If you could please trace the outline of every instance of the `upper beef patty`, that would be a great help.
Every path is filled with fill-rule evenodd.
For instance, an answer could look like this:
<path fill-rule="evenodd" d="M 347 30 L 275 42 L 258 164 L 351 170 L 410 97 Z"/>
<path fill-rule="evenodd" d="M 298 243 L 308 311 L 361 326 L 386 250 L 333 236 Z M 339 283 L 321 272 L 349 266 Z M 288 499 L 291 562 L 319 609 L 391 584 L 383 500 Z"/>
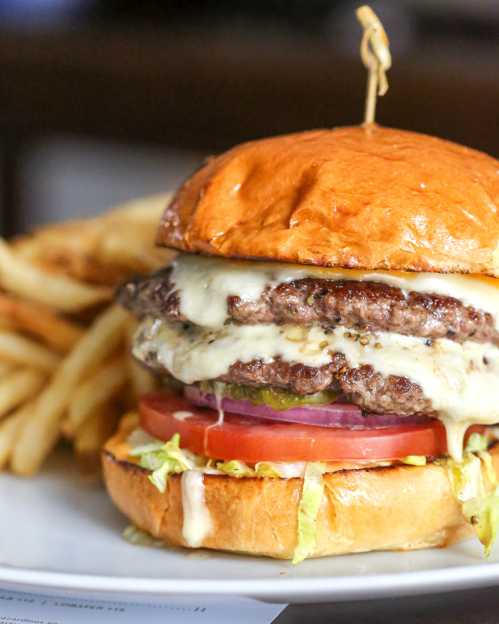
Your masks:
<path fill-rule="evenodd" d="M 287 323 L 310 325 L 316 323 L 326 326 L 342 325 L 350 328 L 371 331 L 388 331 L 431 339 L 446 338 L 461 342 L 468 340 L 479 342 L 490 342 L 499 347 L 499 335 L 490 314 L 466 305 L 456 299 L 440 295 L 410 292 L 406 295 L 400 289 L 373 282 L 336 281 L 314 278 L 306 278 L 266 288 L 258 301 L 244 301 L 235 296 L 228 297 L 227 302 L 229 316 L 232 321 L 243 324 L 270 323 L 282 324 Z M 147 315 L 167 321 L 187 321 L 180 311 L 179 296 L 169 278 L 171 270 L 167 269 L 148 278 L 127 283 L 119 291 L 118 298 L 121 303 L 140 317 Z"/>

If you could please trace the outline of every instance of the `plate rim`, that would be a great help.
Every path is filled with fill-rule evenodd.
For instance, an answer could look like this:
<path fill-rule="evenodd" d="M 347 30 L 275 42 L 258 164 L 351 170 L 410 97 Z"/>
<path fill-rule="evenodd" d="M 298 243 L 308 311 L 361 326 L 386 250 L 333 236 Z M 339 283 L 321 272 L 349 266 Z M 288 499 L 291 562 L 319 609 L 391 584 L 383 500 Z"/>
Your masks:
<path fill-rule="evenodd" d="M 237 578 L 221 580 L 173 578 L 159 579 L 140 577 L 125 577 L 66 573 L 24 568 L 12 568 L 8 566 L 0 566 L 0 583 L 26 591 L 35 587 L 41 590 L 57 590 L 115 595 L 120 594 L 151 596 L 166 596 L 175 594 L 185 596 L 249 596 L 262 599 L 283 599 L 287 602 L 293 602 L 289 597 L 310 598 L 319 597 L 337 600 L 371 599 L 393 595 L 401 595 L 434 593 L 499 584 L 499 562 L 485 565 L 457 566 L 407 572 L 342 576 L 323 576 L 307 578 L 275 578 L 271 584 L 268 579 L 251 579 Z"/>

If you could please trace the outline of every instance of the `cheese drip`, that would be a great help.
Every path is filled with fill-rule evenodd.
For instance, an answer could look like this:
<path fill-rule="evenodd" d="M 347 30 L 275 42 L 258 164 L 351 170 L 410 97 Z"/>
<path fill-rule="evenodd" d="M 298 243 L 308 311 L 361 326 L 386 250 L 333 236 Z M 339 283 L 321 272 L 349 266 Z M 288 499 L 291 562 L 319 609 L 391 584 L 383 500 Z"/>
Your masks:
<path fill-rule="evenodd" d="M 350 367 L 355 368 L 368 364 L 385 376 L 393 375 L 406 377 L 420 386 L 451 434 L 450 445 L 455 457 L 459 457 L 460 438 L 469 424 L 493 424 L 499 421 L 499 349 L 492 345 L 467 341 L 461 344 L 447 339 L 434 340 L 428 347 L 424 339 L 387 332 L 362 335 L 364 340 L 358 340 L 352 331 L 342 327 L 327 331 L 318 326 L 306 327 L 268 324 L 241 326 L 229 324 L 218 330 L 212 331 L 198 327 L 147 319 L 140 325 L 133 353 L 140 359 L 156 358 L 174 377 L 185 383 L 214 379 L 226 374 L 233 362 L 259 360 L 271 362 L 278 357 L 288 362 L 297 362 L 315 368 L 329 363 L 333 352 L 343 352 Z"/>
<path fill-rule="evenodd" d="M 170 278 L 179 295 L 181 313 L 191 322 L 202 327 L 220 328 L 228 318 L 227 296 L 237 296 L 246 301 L 257 301 L 267 285 L 274 286 L 279 284 L 309 277 L 321 279 L 377 282 L 401 289 L 405 295 L 411 291 L 449 296 L 461 300 L 464 304 L 491 313 L 499 330 L 499 280 L 482 276 L 417 272 L 371 271 L 319 267 L 278 263 L 253 262 L 204 257 L 191 254 L 182 254 L 175 261 Z"/>
<path fill-rule="evenodd" d="M 202 472 L 194 470 L 189 470 L 181 474 L 181 489 L 183 513 L 183 523 L 182 534 L 185 541 L 189 547 L 196 548 L 201 546 L 204 540 L 212 530 L 212 523 L 210 514 L 205 501 L 204 477 Z"/>

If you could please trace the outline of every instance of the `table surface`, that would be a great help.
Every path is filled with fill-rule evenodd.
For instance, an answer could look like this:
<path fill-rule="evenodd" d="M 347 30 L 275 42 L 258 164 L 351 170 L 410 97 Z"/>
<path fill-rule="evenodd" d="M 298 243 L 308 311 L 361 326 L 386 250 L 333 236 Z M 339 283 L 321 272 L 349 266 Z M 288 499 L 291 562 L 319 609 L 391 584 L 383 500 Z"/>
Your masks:
<path fill-rule="evenodd" d="M 499 624 L 499 586 L 492 588 L 468 590 L 458 592 L 367 601 L 348 602 L 332 604 L 302 605 L 291 605 L 275 620 L 275 624 L 316 624 L 320 623 L 343 624 L 420 624 L 428 622 L 439 624 Z"/>

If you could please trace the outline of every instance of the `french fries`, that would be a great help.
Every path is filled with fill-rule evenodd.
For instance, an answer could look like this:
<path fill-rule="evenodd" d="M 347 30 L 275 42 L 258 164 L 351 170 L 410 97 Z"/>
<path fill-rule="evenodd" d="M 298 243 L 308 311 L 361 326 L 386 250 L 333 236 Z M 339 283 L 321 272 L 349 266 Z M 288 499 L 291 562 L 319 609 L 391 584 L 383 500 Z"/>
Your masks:
<path fill-rule="evenodd" d="M 8 372 L 13 370 L 16 367 L 11 362 L 3 361 L 0 360 L 0 379 L 2 379 Z"/>
<path fill-rule="evenodd" d="M 131 354 L 133 339 L 137 326 L 135 319 L 129 319 L 126 325 L 125 332 L 125 336 L 127 351 L 130 354 L 127 359 L 128 370 L 131 386 L 132 393 L 135 403 L 141 395 L 151 392 L 157 388 L 157 381 L 155 377 L 141 365 L 137 363 Z"/>
<path fill-rule="evenodd" d="M 127 379 L 127 367 L 122 357 L 119 357 L 109 363 L 100 367 L 78 387 L 75 390 L 70 404 L 67 430 L 71 433 L 77 430 L 91 416 L 99 406 L 103 405 L 122 388 Z"/>
<path fill-rule="evenodd" d="M 0 239 L 0 286 L 8 292 L 15 294 L 35 303 L 40 303 L 64 312 L 74 312 L 84 309 L 111 299 L 112 293 L 108 288 L 87 285 L 76 281 L 66 276 L 53 274 L 43 271 L 19 258 L 11 251 L 7 243 Z"/>
<path fill-rule="evenodd" d="M 157 196 L 132 202 L 101 217 L 51 226 L 12 242 L 0 239 L 0 470 L 9 467 L 14 473 L 25 476 L 36 474 L 61 437 L 72 445 L 78 464 L 87 471 L 98 468 L 101 445 L 114 432 L 121 413 L 136 406 L 138 396 L 157 387 L 155 378 L 134 362 L 129 350 L 136 323 L 124 310 L 112 303 L 112 293 L 120 282 L 138 273 L 145 273 L 162 267 L 172 258 L 172 252 L 154 247 L 154 237 L 160 215 L 168 200 L 167 196 Z"/>
<path fill-rule="evenodd" d="M 103 445 L 113 432 L 119 419 L 119 412 L 109 404 L 104 404 L 97 406 L 90 416 L 84 421 L 77 431 L 74 440 L 74 448 L 77 460 L 83 472 L 88 473 L 96 473 L 100 467 L 100 452 Z"/>
<path fill-rule="evenodd" d="M 12 364 L 30 366 L 38 370 L 49 372 L 55 370 L 61 358 L 45 347 L 36 343 L 29 339 L 12 332 L 0 331 L 0 356 L 3 360 Z"/>
<path fill-rule="evenodd" d="M 83 329 L 76 324 L 65 319 L 43 306 L 25 302 L 8 295 L 0 294 L 0 328 L 5 328 L 1 323 L 5 322 L 5 327 L 22 330 L 40 339 L 49 346 L 60 352 L 64 353 L 68 351 L 82 335 Z"/>
<path fill-rule="evenodd" d="M 29 475 L 37 472 L 43 462 L 54 446 L 59 436 L 61 419 L 79 379 L 87 374 L 100 362 L 110 356 L 117 347 L 121 338 L 124 324 L 127 318 L 127 312 L 113 305 L 99 316 L 88 331 L 80 340 L 62 363 L 49 384 L 40 395 L 35 412 L 29 422 L 24 426 L 14 450 L 11 462 L 12 468 L 18 474 Z"/>
<path fill-rule="evenodd" d="M 157 380 L 152 374 L 139 364 L 130 356 L 128 359 L 128 368 L 131 387 L 134 399 L 136 401 L 144 394 L 154 391 L 158 386 Z"/>
<path fill-rule="evenodd" d="M 73 221 L 42 228 L 33 235 L 14 242 L 14 248 L 18 256 L 52 272 L 69 276 L 87 283 L 109 285 L 113 286 L 133 274 L 150 272 L 167 264 L 174 255 L 170 250 L 154 247 L 154 240 L 161 215 L 169 200 L 169 195 L 162 194 L 128 202 L 122 207 L 108 212 L 98 218 L 82 221 Z"/>
<path fill-rule="evenodd" d="M 21 369 L 13 372 L 5 376 L 0 383 L 0 418 L 6 415 L 13 408 L 21 404 L 28 399 L 32 398 L 35 393 L 41 388 L 44 380 L 44 375 L 35 370 L 25 369 Z"/>
<path fill-rule="evenodd" d="M 4 421 L 0 425 L 0 470 L 4 468 L 9 460 L 12 450 L 23 425 L 31 415 L 35 405 L 35 401 L 32 401 L 25 404 L 18 409 Z"/>

